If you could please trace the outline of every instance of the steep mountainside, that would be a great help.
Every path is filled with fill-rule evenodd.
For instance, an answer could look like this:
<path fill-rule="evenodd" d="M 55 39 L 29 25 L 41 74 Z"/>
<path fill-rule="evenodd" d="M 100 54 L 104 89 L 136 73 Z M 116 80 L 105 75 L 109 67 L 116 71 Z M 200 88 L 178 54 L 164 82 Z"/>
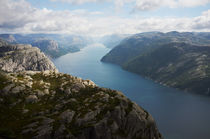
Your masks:
<path fill-rule="evenodd" d="M 111 35 L 107 35 L 101 38 L 100 41 L 101 43 L 105 45 L 105 46 L 109 48 L 113 48 L 119 44 L 120 44 L 121 41 L 125 38 L 131 35 L 125 34 L 113 34 Z"/>
<path fill-rule="evenodd" d="M 49 34 L 0 34 L 0 38 L 3 39 L 8 42 L 14 44 L 30 44 L 35 47 L 39 47 L 47 56 L 54 58 L 64 55 L 70 52 L 74 52 L 78 51 L 82 48 L 86 46 L 90 43 L 92 42 L 90 38 L 80 36 L 70 35 Z"/>
<path fill-rule="evenodd" d="M 16 72 L 28 70 L 39 71 L 50 70 L 54 70 L 56 69 L 53 63 L 37 48 L 30 45 L 11 44 L 8 44 L 8 43 L 1 40 L 0 41 L 0 69 L 4 70 L 2 71 L 12 72 Z"/>
<path fill-rule="evenodd" d="M 11 45 L 2 41 L 0 46 L 1 58 L 3 65 L 10 63 L 9 66 L 1 66 L 0 71 L 0 138 L 23 138 L 46 139 L 68 138 L 73 139 L 129 139 L 133 138 L 146 139 L 158 139 L 162 138 L 151 115 L 145 110 L 129 100 L 120 92 L 113 90 L 99 87 L 90 80 L 86 80 L 57 72 L 54 66 L 38 48 L 34 48 L 29 45 Z M 39 71 L 26 71 L 28 70 L 41 70 Z M 9 72 L 11 71 L 22 71 L 20 72 Z M 1 71 L 3 70 L 8 72 Z"/>
<path fill-rule="evenodd" d="M 74 52 L 79 51 L 79 48 L 75 47 L 71 46 L 73 47 L 68 48 L 68 47 L 66 48 L 60 47 L 58 43 L 56 41 L 47 39 L 38 39 L 31 43 L 32 46 L 37 47 L 48 56 L 54 58 L 67 54 L 69 52 Z"/>
<path fill-rule="evenodd" d="M 210 64 L 209 66 L 210 58 L 210 41 L 209 39 L 210 33 L 181 33 L 175 32 L 163 33 L 156 32 L 152 33 L 147 33 L 139 34 L 135 35 L 124 41 L 119 45 L 112 50 L 105 56 L 101 60 L 105 62 L 109 62 L 121 65 L 125 69 L 139 74 L 143 76 L 154 80 L 162 84 L 191 92 L 210 95 Z"/>

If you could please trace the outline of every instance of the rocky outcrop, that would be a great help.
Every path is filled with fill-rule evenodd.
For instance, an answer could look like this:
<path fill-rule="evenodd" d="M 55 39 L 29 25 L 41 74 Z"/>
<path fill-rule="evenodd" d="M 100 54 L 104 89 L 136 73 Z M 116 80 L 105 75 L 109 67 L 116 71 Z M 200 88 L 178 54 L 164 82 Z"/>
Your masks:
<path fill-rule="evenodd" d="M 61 138 L 74 139 L 128 139 L 135 138 L 158 139 L 162 138 L 151 115 L 142 108 L 128 99 L 120 92 L 114 90 L 98 87 L 95 83 L 90 80 L 86 80 L 66 74 L 59 73 L 51 62 L 38 48 L 34 48 L 29 45 L 11 45 L 1 41 L 0 46 L 0 63 L 0 115 L 0 138 L 22 138 L 45 139 L 57 139 Z"/>
<path fill-rule="evenodd" d="M 157 128 L 153 119 L 150 114 L 136 104 L 132 102 L 121 93 L 117 91 L 99 87 L 89 80 L 84 80 L 73 76 L 52 71 L 36 72 L 30 71 L 23 71 L 25 72 L 13 73 L 8 73 L 0 72 L 0 124 L 0 136 L 8 138 L 34 138 L 38 139 L 59 138 L 84 139 L 131 139 L 133 138 L 158 139 L 162 138 Z"/>
<path fill-rule="evenodd" d="M 1 70 L 9 72 L 16 72 L 28 70 L 38 71 L 51 70 L 56 70 L 56 68 L 52 62 L 37 48 L 30 45 L 14 44 L 9 44 L 1 40 L 0 41 L 0 66 Z"/>

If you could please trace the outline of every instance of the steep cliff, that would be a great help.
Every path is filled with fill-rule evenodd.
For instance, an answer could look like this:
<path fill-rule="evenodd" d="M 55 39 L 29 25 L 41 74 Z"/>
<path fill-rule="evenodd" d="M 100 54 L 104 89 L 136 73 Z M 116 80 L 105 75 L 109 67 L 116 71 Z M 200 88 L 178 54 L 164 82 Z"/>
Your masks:
<path fill-rule="evenodd" d="M 85 80 L 69 75 L 51 71 L 39 72 L 31 72 L 9 73 L 5 73 L 1 72 L 0 77 L 1 82 L 0 89 L 0 136 L 12 138 L 57 138 L 100 139 L 109 139 L 113 138 L 120 139 L 142 138 L 149 139 L 159 139 L 161 136 L 156 127 L 154 120 L 149 113 L 128 99 L 120 92 L 113 90 L 98 87 L 91 80 Z"/>
<path fill-rule="evenodd" d="M 40 49 L 33 47 L 30 45 L 12 44 L 8 44 L 8 43 L 1 40 L 0 41 L 0 67 L 3 71 L 12 72 L 16 72 L 28 70 L 38 71 L 51 70 L 55 70 L 56 68 L 52 62 L 43 54 L 45 53 L 40 52 Z"/>

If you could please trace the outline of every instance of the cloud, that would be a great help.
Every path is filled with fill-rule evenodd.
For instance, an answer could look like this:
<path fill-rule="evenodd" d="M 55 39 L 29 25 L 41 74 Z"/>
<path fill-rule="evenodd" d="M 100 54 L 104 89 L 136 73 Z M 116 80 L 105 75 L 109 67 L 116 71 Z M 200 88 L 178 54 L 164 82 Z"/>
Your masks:
<path fill-rule="evenodd" d="M 154 10 L 155 9 L 162 7 L 176 8 L 183 7 L 193 7 L 202 6 L 207 4 L 210 3 L 210 0 L 135 0 L 136 2 L 135 9 L 142 11 Z"/>
<path fill-rule="evenodd" d="M 4 28 L 11 29 L 21 27 L 28 23 L 33 21 L 33 17 L 28 16 L 33 14 L 34 10 L 30 5 L 30 4 L 24 1 L 25 0 L 13 1 L 9 0 L 5 1 L 4 0 L 0 0 L 0 28 Z"/>
<path fill-rule="evenodd" d="M 69 10 L 57 11 L 46 9 L 38 9 L 33 7 L 28 3 L 23 0 L 8 0 L 3 2 L 0 0 L 0 32 L 3 33 L 7 32 L 18 33 L 64 33 L 82 35 L 98 36 L 103 35 L 116 33 L 121 34 L 132 34 L 141 32 L 154 31 L 160 31 L 165 32 L 174 30 L 181 31 L 210 31 L 210 10 L 204 12 L 199 16 L 192 18 L 156 17 L 142 18 L 144 17 L 128 17 L 128 18 L 117 16 L 100 16 L 104 14 L 100 12 L 89 12 L 83 9 L 70 11 Z M 145 9 L 151 9 L 148 7 L 155 7 L 156 5 L 145 6 L 144 10 Z M 157 0 L 157 5 L 159 1 Z"/>
<path fill-rule="evenodd" d="M 52 0 L 50 1 L 57 2 L 62 2 L 74 4 L 78 4 L 91 3 L 102 2 L 107 1 L 111 1 L 109 0 Z"/>
<path fill-rule="evenodd" d="M 181 7 L 193 7 L 202 6 L 207 4 L 210 3 L 210 0 L 50 0 L 52 1 L 69 3 L 74 4 L 78 4 L 93 3 L 97 3 L 110 2 L 114 3 L 117 10 L 118 10 L 124 6 L 126 4 L 135 3 L 133 7 L 135 11 L 136 10 L 143 11 L 153 10 L 162 7 L 176 8 Z"/>
<path fill-rule="evenodd" d="M 146 11 L 155 9 L 160 6 L 162 5 L 160 4 L 164 1 L 162 0 L 136 0 L 136 4 L 135 9 L 142 11 Z"/>
<path fill-rule="evenodd" d="M 201 30 L 209 30 L 210 28 L 210 10 L 203 12 L 202 15 L 195 18 L 194 18 L 192 26 L 192 29 Z"/>

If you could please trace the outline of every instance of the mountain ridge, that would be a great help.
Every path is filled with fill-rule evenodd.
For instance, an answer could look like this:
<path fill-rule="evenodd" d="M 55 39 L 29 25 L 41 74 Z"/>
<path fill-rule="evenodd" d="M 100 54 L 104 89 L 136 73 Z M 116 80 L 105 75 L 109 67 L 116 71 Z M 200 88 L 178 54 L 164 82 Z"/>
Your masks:
<path fill-rule="evenodd" d="M 149 78 L 161 84 L 190 92 L 201 94 L 209 95 L 209 90 L 210 86 L 208 84 L 210 78 L 209 74 L 210 72 L 209 67 L 210 56 L 209 54 L 210 50 L 209 39 L 210 33 L 203 33 L 183 32 L 185 33 L 173 32 L 164 33 L 156 32 L 151 32 L 147 33 L 142 33 L 134 35 L 131 37 L 124 40 L 100 60 L 104 62 L 108 62 L 120 65 L 124 69 L 138 74 L 147 78 Z"/>
<path fill-rule="evenodd" d="M 30 44 L 34 47 L 37 47 L 41 49 L 41 51 L 45 53 L 48 57 L 52 58 L 56 58 L 66 54 L 70 52 L 75 52 L 80 51 L 80 49 L 85 47 L 87 45 L 93 41 L 90 38 L 76 35 L 70 35 L 50 34 L 0 34 L 0 38 L 6 41 L 11 44 Z"/>

